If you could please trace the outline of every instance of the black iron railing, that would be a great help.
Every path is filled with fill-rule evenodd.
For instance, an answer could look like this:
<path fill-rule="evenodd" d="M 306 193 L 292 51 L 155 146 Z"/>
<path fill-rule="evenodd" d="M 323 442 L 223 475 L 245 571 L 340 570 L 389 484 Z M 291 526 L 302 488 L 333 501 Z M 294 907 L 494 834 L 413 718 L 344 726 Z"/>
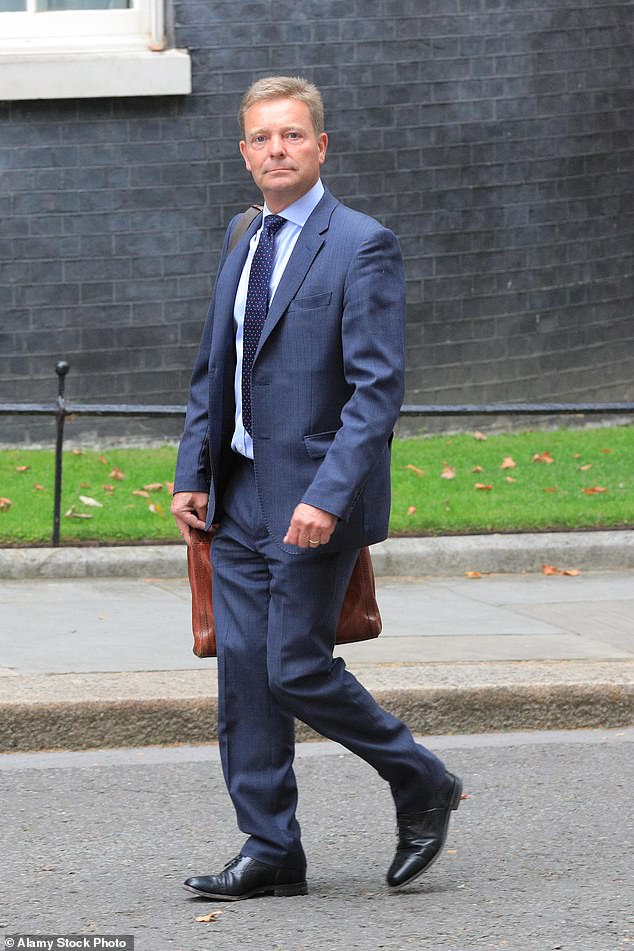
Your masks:
<path fill-rule="evenodd" d="M 63 446 L 65 422 L 67 417 L 133 417 L 165 418 L 184 417 L 186 407 L 179 405 L 140 404 L 110 404 L 68 403 L 65 398 L 65 381 L 71 365 L 65 361 L 60 361 L 54 366 L 58 379 L 58 396 L 54 403 L 0 403 L 0 415 L 54 416 L 56 420 L 55 470 L 53 525 L 51 544 L 56 548 L 60 542 L 60 522 L 63 473 Z M 446 405 L 430 404 L 404 404 L 400 412 L 400 418 L 426 417 L 474 416 L 583 415 L 625 415 L 634 414 L 634 401 L 603 403 L 590 402 L 578 403 L 511 403 Z"/>

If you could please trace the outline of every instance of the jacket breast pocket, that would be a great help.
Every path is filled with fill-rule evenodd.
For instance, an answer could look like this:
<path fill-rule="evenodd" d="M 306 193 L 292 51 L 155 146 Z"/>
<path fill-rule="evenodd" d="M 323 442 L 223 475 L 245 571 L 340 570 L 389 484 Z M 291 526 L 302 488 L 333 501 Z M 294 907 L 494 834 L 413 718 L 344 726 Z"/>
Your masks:
<path fill-rule="evenodd" d="M 332 297 L 332 291 L 300 297 L 296 297 L 289 306 L 289 310 L 302 309 L 300 310 L 321 308 L 330 304 Z"/>

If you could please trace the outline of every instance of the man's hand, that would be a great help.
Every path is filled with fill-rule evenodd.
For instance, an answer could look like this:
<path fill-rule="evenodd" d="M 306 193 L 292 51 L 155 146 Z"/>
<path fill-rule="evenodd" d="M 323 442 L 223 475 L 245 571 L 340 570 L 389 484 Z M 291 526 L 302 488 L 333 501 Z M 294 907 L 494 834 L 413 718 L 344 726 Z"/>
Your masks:
<path fill-rule="evenodd" d="M 187 545 L 191 545 L 191 529 L 196 528 L 205 531 L 209 494 L 202 492 L 176 492 L 173 497 L 171 505 L 171 512 L 175 519 L 177 526 Z"/>
<path fill-rule="evenodd" d="M 336 516 L 319 508 L 301 502 L 295 509 L 288 530 L 282 542 L 304 548 L 308 547 L 316 548 L 327 543 L 330 539 L 338 520 Z"/>

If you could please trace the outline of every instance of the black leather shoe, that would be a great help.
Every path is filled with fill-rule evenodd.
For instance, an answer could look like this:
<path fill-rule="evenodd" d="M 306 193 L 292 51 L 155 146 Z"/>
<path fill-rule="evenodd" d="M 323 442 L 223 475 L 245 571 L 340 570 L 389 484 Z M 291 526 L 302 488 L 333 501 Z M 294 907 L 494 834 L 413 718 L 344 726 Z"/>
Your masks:
<path fill-rule="evenodd" d="M 271 895 L 277 897 L 301 895 L 307 894 L 307 887 L 304 869 L 271 866 L 248 856 L 238 855 L 227 863 L 222 872 L 217 875 L 190 877 L 185 882 L 183 887 L 200 896 L 221 901 L 236 901 L 264 895 Z"/>
<path fill-rule="evenodd" d="M 443 783 L 429 804 L 428 808 L 416 813 L 397 814 L 398 844 L 395 856 L 386 876 L 388 885 L 394 889 L 409 884 L 429 868 L 439 856 L 446 840 L 451 811 L 457 810 L 461 800 L 462 780 L 447 771 Z"/>

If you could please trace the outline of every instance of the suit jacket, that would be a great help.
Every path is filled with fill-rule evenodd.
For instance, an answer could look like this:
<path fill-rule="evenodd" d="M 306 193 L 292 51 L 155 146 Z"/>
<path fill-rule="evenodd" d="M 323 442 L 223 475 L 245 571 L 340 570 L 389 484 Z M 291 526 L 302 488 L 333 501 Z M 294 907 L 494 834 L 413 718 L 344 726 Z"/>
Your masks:
<path fill-rule="evenodd" d="M 300 555 L 312 551 L 282 544 L 295 506 L 302 501 L 335 514 L 340 519 L 329 543 L 319 551 L 356 548 L 382 540 L 387 536 L 390 505 L 390 443 L 403 398 L 404 364 L 404 276 L 402 259 L 396 236 L 372 218 L 344 207 L 327 190 L 303 227 L 272 300 L 255 357 L 252 373 L 252 408 L 255 478 L 264 520 L 273 539 L 285 550 Z M 235 457 L 230 447 L 235 417 L 234 376 L 236 368 L 234 310 L 235 295 L 251 238 L 262 222 L 259 215 L 229 255 L 226 248 L 237 217 L 230 224 L 192 378 L 184 432 L 178 455 L 174 490 L 210 492 L 208 526 L 221 518 L 223 492 Z"/>

